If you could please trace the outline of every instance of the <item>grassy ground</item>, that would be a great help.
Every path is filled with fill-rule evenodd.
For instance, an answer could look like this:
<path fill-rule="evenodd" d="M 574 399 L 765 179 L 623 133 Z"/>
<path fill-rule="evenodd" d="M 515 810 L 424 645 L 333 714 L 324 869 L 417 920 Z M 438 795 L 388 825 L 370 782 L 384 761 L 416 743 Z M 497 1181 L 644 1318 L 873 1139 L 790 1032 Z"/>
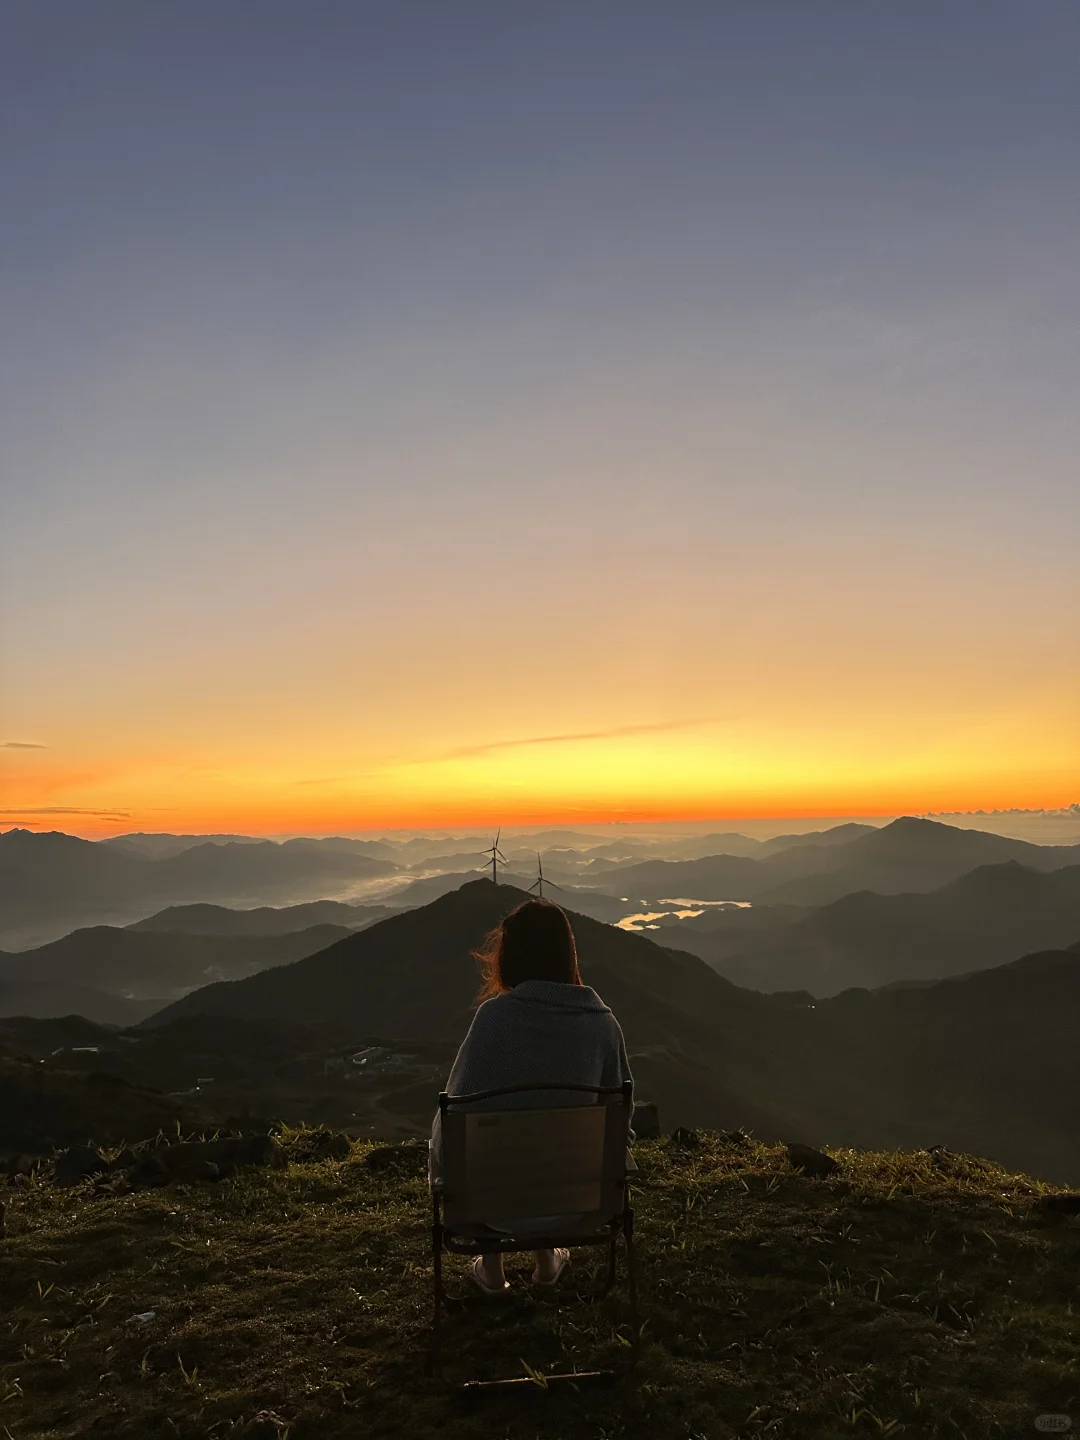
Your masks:
<path fill-rule="evenodd" d="M 700 1151 L 683 1152 L 656 1141 L 635 1147 L 642 1174 L 636 1196 L 644 1331 L 639 1368 L 607 1385 L 525 1386 L 469 1397 L 452 1387 L 467 1378 L 626 1365 L 629 1334 L 623 1286 L 598 1304 L 585 1298 L 603 1263 L 580 1251 L 556 1299 L 538 1298 L 527 1288 L 525 1255 L 509 1261 L 515 1296 L 505 1304 L 468 1296 L 461 1261 L 450 1261 L 450 1289 L 463 1298 L 447 1320 L 442 1379 L 424 1380 L 421 1361 L 429 1313 L 428 1203 L 418 1166 L 380 1172 L 363 1163 L 370 1146 L 356 1144 L 347 1159 L 248 1172 L 223 1182 L 102 1198 L 41 1183 L 7 1192 L 7 1238 L 0 1242 L 0 1438 L 99 1436 L 234 1437 L 463 1437 L 685 1440 L 856 1436 L 1027 1437 L 1041 1412 L 1069 1413 L 1080 1427 L 1080 1219 L 1045 1219 L 1032 1205 L 1046 1187 L 972 1159 L 837 1151 L 842 1174 L 820 1182 L 790 1173 L 783 1151 L 753 1144 L 743 1151 L 708 1137 Z"/>

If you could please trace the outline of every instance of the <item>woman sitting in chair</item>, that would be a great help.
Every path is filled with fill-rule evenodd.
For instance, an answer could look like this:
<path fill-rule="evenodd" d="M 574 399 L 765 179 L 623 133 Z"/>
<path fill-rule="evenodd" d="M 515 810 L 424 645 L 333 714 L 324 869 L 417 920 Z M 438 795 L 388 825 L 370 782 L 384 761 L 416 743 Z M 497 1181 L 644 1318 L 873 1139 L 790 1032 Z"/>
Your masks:
<path fill-rule="evenodd" d="M 482 963 L 484 981 L 477 1010 L 454 1063 L 446 1087 L 451 1097 L 508 1086 L 565 1082 L 570 1085 L 616 1087 L 631 1079 L 622 1031 L 612 1012 L 580 977 L 574 935 L 561 907 L 544 900 L 528 900 L 513 911 L 491 932 L 477 957 Z M 552 1090 L 488 1098 L 477 1109 L 532 1109 L 594 1103 L 587 1095 Z M 486 1294 L 499 1295 L 508 1289 L 501 1252 L 477 1256 L 470 1269 L 471 1280 Z M 569 1260 L 568 1249 L 535 1250 L 534 1285 L 554 1286 Z M 441 1149 L 441 1118 L 436 1114 L 432 1140 L 432 1176 L 437 1175 Z M 531 1234 L 543 1233 L 546 1223 L 538 1221 Z"/>

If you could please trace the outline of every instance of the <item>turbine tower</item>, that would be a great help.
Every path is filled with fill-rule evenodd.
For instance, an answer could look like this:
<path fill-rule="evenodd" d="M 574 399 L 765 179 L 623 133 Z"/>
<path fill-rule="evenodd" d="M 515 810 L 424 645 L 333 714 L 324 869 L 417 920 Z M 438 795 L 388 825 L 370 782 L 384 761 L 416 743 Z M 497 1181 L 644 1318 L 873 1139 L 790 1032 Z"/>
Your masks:
<path fill-rule="evenodd" d="M 544 895 L 544 887 L 546 883 L 550 889 L 562 890 L 562 888 L 550 880 L 546 881 L 543 876 L 541 855 L 537 851 L 538 877 L 532 886 L 529 887 L 529 893 L 536 892 L 539 899 L 543 901 Z"/>
<path fill-rule="evenodd" d="M 499 839 L 501 835 L 501 826 L 497 832 L 492 846 L 481 853 L 491 857 L 492 875 L 493 884 L 498 884 L 497 867 L 499 860 L 506 866 L 508 862 L 499 847 Z"/>

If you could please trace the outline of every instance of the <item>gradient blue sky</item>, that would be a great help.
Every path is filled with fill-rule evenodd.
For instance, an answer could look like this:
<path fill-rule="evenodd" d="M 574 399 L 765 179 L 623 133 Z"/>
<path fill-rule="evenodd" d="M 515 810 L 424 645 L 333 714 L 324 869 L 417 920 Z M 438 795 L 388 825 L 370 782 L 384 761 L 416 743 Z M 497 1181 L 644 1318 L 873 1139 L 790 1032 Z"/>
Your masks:
<path fill-rule="evenodd" d="M 2 740 L 45 747 L 0 751 L 9 817 L 86 810 L 64 828 L 196 825 L 287 828 L 562 815 L 781 813 L 1061 804 L 1077 798 L 1080 487 L 1080 10 L 1072 3 L 457 3 L 7 2 L 0 15 L 0 472 L 4 489 Z"/>

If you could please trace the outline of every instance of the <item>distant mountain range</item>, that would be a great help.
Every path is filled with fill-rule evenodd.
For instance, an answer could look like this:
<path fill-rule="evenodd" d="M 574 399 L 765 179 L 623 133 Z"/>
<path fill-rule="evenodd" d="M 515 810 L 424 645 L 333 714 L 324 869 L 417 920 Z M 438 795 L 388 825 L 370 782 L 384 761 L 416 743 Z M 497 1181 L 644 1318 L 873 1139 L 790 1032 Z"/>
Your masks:
<path fill-rule="evenodd" d="M 236 834 L 179 835 L 165 832 L 134 832 L 107 838 L 97 843 L 108 850 L 136 858 L 158 860 L 170 857 L 201 844 L 245 844 L 258 843 L 255 837 Z"/>
<path fill-rule="evenodd" d="M 767 995 L 735 986 L 694 956 L 580 916 L 573 916 L 583 975 L 612 1006 L 624 1026 L 641 1097 L 657 1099 L 668 1123 L 751 1127 L 764 1138 L 797 1138 L 840 1144 L 910 1147 L 940 1142 L 990 1155 L 1048 1176 L 1080 1181 L 1075 1135 L 1075 1053 L 1080 1037 L 1080 948 L 1055 950 L 972 975 L 923 986 L 848 991 L 818 1003 L 808 993 Z M 458 1040 L 467 1027 L 478 980 L 470 952 L 490 927 L 522 898 L 521 891 L 476 880 L 424 907 L 375 924 L 302 961 L 191 993 L 145 1022 L 154 1027 L 195 1015 L 349 1024 L 370 1033 L 434 1040 Z M 433 1103 L 424 1091 L 416 1105 Z"/>
<path fill-rule="evenodd" d="M 683 839 L 670 847 L 671 852 L 680 859 L 693 860 L 719 855 L 741 856 L 760 859 L 797 846 L 828 846 L 844 844 L 863 835 L 873 833 L 877 827 L 853 822 L 848 822 L 823 831 L 813 831 L 778 835 L 764 841 L 751 838 L 736 832 L 717 833 Z"/>
<path fill-rule="evenodd" d="M 353 930 L 384 917 L 391 912 L 383 905 L 353 905 L 331 900 L 321 900 L 289 906 L 234 909 L 214 904 L 194 904 L 169 907 L 126 927 L 133 931 L 156 932 L 178 931 L 193 935 L 279 935 L 306 929 L 316 925 L 331 925 Z"/>
<path fill-rule="evenodd" d="M 875 833 L 881 827 L 853 822 L 847 822 L 822 831 L 813 831 L 778 835 L 757 843 L 760 847 L 756 854 L 760 856 L 773 854 L 799 846 L 813 845 L 820 846 L 830 846 L 846 844 L 851 841 Z"/>
<path fill-rule="evenodd" d="M 132 834 L 96 844 L 55 832 L 42 834 L 16 829 L 0 835 L 0 945 L 11 951 L 45 943 L 80 925 L 133 923 L 162 908 L 195 903 L 250 908 L 334 900 L 344 903 L 382 902 L 394 908 L 424 903 L 482 871 L 478 853 L 454 838 L 418 836 L 406 841 L 298 838 L 280 843 L 243 837 Z M 545 877 L 564 888 L 575 907 L 600 919 L 618 920 L 643 899 L 749 900 L 763 904 L 823 905 L 859 889 L 891 893 L 936 889 L 977 866 L 1014 860 L 1038 870 L 1080 863 L 1080 846 L 1044 846 L 907 817 L 877 829 L 854 822 L 811 834 L 777 836 L 763 843 L 734 832 L 647 842 L 613 840 L 587 848 L 590 837 L 569 831 L 537 836 L 530 841 L 545 857 Z M 533 883 L 535 850 L 516 845 L 512 867 L 526 885 Z M 695 856 L 687 859 L 635 859 L 662 844 L 666 854 Z"/>
<path fill-rule="evenodd" d="M 134 832 L 97 842 L 106 848 L 138 858 L 163 859 L 206 844 L 269 844 L 263 838 L 233 834 L 179 835 L 160 832 Z M 390 860 L 395 860 L 397 848 L 386 841 L 332 837 L 318 839 L 301 839 L 285 842 L 289 844 L 315 845 L 345 853 L 359 854 Z"/>
<path fill-rule="evenodd" d="M 847 989 L 944 978 L 1008 961 L 1030 951 L 1067 945 L 1080 931 L 1080 866 L 1042 873 L 1012 862 L 977 869 L 934 892 L 891 895 L 860 891 L 822 908 L 756 905 L 748 908 L 707 910 L 696 919 L 663 925 L 648 932 L 655 943 L 698 955 L 721 975 L 749 989 L 767 992 L 802 990 L 823 998 Z M 0 954 L 0 1015 L 53 1016 L 78 1012 L 98 1021 L 131 1025 L 207 983 L 241 978 L 309 956 L 385 918 L 422 905 L 475 881 L 475 875 L 430 877 L 393 896 L 401 906 L 354 906 L 332 901 L 239 910 L 208 904 L 169 907 L 125 928 L 89 927 L 30 951 Z M 569 886 L 555 896 L 572 910 L 611 922 L 628 908 L 607 894 Z M 509 886 L 523 890 L 529 881 L 510 876 Z"/>
<path fill-rule="evenodd" d="M 54 1016 L 77 1013 L 99 1022 L 131 1024 L 158 1009 L 169 1000 L 215 980 L 238 978 L 311 955 L 353 932 L 343 927 L 324 924 L 289 933 L 213 935 L 97 927 L 79 930 L 40 948 L 11 954 L 0 952 L 0 1015 Z"/>
<path fill-rule="evenodd" d="M 741 985 L 765 991 L 803 989 L 824 997 L 853 986 L 876 987 L 900 980 L 939 979 L 1003 963 L 1031 951 L 1068 945 L 1080 932 L 1080 865 L 1049 872 L 1034 871 L 1014 862 L 978 868 L 934 892 L 882 895 L 863 890 L 786 923 L 767 925 L 769 915 L 784 916 L 784 910 L 757 906 L 745 911 L 715 917 L 709 929 L 680 924 L 664 926 L 653 935 L 660 943 L 682 947 L 706 959 L 719 973 Z"/>
<path fill-rule="evenodd" d="M 475 871 L 483 868 L 486 862 L 482 852 L 457 852 L 430 856 L 411 862 L 409 868 L 415 871 Z"/>
<path fill-rule="evenodd" d="M 9 949 L 44 942 L 81 923 L 135 921 L 159 906 L 186 901 L 224 902 L 237 905 L 325 898 L 327 890 L 341 892 L 359 883 L 394 874 L 398 867 L 391 861 L 357 850 L 362 843 L 343 840 L 198 844 L 158 859 L 140 857 L 108 843 L 94 843 L 56 832 L 41 834 L 16 829 L 0 835 L 0 942 Z"/>
<path fill-rule="evenodd" d="M 0 1017 L 28 1017 L 42 1020 L 70 1016 L 82 1017 L 99 1024 L 128 1026 L 139 1022 L 159 1009 L 164 996 L 139 1000 L 132 999 L 90 986 L 60 981 L 39 982 L 25 978 L 5 979 L 0 975 Z"/>
<path fill-rule="evenodd" d="M 865 832 L 838 842 L 797 843 L 761 859 L 722 855 L 684 862 L 650 861 L 618 868 L 596 879 L 595 886 L 611 894 L 646 896 L 652 899 L 747 900 L 768 904 L 824 905 L 855 891 L 870 890 L 886 894 L 937 889 L 976 867 L 1014 861 L 1037 870 L 1053 870 L 1080 863 L 1080 846 L 1041 846 L 973 830 L 965 830 L 909 816 L 868 832 L 857 826 L 840 828 Z"/>

